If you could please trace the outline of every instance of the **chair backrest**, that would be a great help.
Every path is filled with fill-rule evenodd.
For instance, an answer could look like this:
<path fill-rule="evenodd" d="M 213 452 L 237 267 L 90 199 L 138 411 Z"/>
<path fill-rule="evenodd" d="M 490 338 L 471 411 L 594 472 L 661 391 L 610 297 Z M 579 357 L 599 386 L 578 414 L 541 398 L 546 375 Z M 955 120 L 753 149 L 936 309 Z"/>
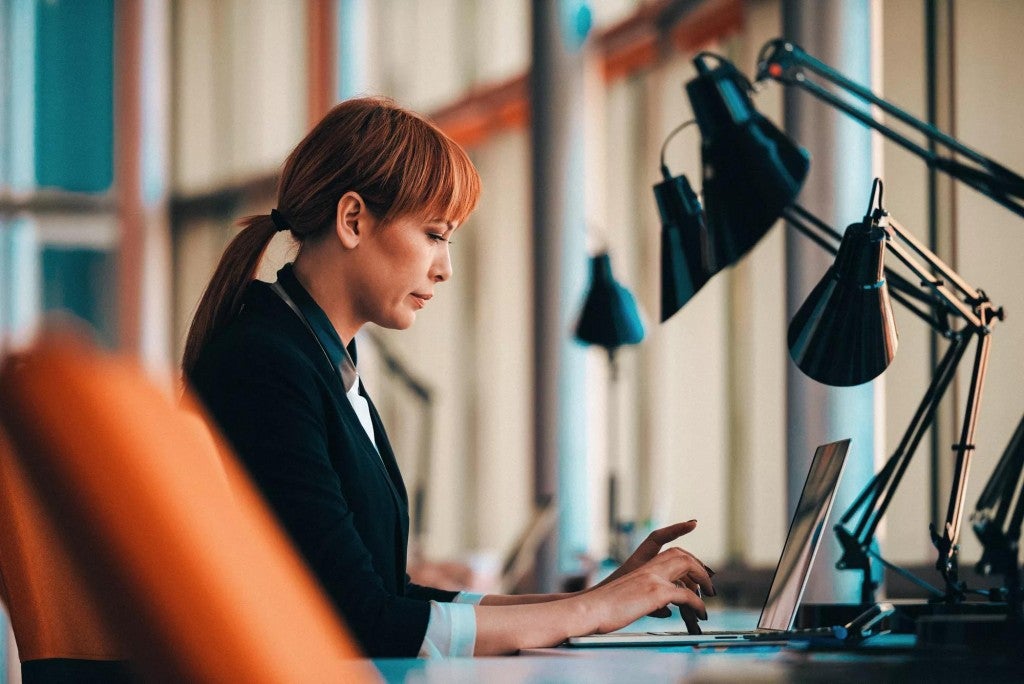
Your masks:
<path fill-rule="evenodd" d="M 336 614 L 234 458 L 150 382 L 133 362 L 102 355 L 78 340 L 50 336 L 0 370 L 0 416 L 27 474 L 116 637 L 130 646 L 134 668 L 147 679 L 215 682 L 352 681 L 377 680 L 376 671 L 364 660 Z"/>
<path fill-rule="evenodd" d="M 59 540 L 56 530 L 36 496 L 8 439 L 0 431 L 0 599 L 8 609 L 21 661 L 57 658 L 95 660 L 120 660 L 128 658 L 126 652 L 105 626 L 92 594 L 87 589 L 84 579 Z"/>

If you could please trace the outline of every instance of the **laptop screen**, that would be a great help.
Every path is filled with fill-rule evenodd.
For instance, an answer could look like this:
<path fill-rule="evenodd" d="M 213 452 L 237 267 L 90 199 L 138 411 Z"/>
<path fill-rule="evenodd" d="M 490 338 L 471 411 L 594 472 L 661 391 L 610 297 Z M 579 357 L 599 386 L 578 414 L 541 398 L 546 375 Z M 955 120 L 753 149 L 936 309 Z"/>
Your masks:
<path fill-rule="evenodd" d="M 834 496 L 843 468 L 850 440 L 846 439 L 821 446 L 816 451 L 798 504 L 791 525 L 758 625 L 758 629 L 779 630 L 791 629 L 803 594 L 810 568 L 817 551 L 824 525 L 831 509 Z"/>

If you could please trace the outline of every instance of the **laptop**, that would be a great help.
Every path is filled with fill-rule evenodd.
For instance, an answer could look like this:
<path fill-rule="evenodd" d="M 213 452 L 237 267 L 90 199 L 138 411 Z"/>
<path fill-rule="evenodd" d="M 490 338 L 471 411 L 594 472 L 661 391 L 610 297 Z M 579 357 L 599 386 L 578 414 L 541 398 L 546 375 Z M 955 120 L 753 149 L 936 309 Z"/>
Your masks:
<path fill-rule="evenodd" d="M 829 515 L 851 440 L 846 439 L 817 447 L 756 630 L 709 632 L 691 635 L 685 632 L 654 631 L 648 632 L 625 631 L 569 638 L 567 644 L 572 647 L 625 646 L 650 646 L 741 643 L 820 637 L 845 638 L 844 627 L 792 630 L 801 598 L 805 589 L 811 566 L 821 542 L 823 529 Z"/>

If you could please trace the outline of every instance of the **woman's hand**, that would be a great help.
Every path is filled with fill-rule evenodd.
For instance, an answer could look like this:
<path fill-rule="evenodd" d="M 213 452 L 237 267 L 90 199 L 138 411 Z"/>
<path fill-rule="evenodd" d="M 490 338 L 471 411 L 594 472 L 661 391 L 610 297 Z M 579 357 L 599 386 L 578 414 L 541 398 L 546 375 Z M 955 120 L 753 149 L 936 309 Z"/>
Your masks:
<path fill-rule="evenodd" d="M 657 554 L 634 570 L 611 577 L 600 585 L 571 600 L 582 601 L 590 618 L 591 632 L 604 633 L 624 627 L 643 615 L 666 611 L 669 604 L 677 605 L 690 633 L 700 633 L 697 619 L 707 619 L 706 608 L 698 591 L 714 596 L 714 588 L 705 566 L 691 554 L 679 548 L 670 548 Z"/>
<path fill-rule="evenodd" d="M 493 655 L 509 653 L 526 648 L 555 646 L 570 637 L 617 630 L 648 614 L 667 613 L 669 604 L 677 605 L 690 633 L 700 633 L 698 619 L 707 619 L 706 609 L 699 593 L 715 594 L 710 576 L 704 565 L 690 553 L 678 548 L 670 548 L 655 555 L 628 573 L 621 571 L 596 587 L 570 596 L 546 597 L 542 596 L 512 597 L 489 596 L 476 608 L 477 636 L 474 654 Z"/>
<path fill-rule="evenodd" d="M 697 525 L 697 520 L 690 520 L 685 522 L 678 523 L 652 531 L 627 560 L 615 571 L 604 580 L 601 584 L 611 581 L 640 567 L 649 561 L 661 552 L 663 546 L 694 530 Z M 701 563 L 710 576 L 716 574 L 709 567 Z"/>
<path fill-rule="evenodd" d="M 594 588 L 602 586 L 639 568 L 659 554 L 665 544 L 669 543 L 694 530 L 697 525 L 697 520 L 689 520 L 652 531 L 633 553 L 620 567 Z M 672 613 L 666 608 L 661 608 L 650 613 L 654 617 L 667 617 Z M 714 571 L 694 557 L 697 562 L 703 567 L 709 577 L 715 575 Z M 694 583 L 683 580 L 683 585 L 696 592 L 698 586 Z M 713 585 L 709 591 L 703 591 L 710 596 L 715 596 Z"/>

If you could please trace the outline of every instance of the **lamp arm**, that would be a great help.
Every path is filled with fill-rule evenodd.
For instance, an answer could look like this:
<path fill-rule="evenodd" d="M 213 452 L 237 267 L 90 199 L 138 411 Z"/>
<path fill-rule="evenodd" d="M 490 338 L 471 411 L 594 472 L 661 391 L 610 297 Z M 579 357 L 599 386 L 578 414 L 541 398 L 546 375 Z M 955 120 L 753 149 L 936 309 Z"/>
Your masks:
<path fill-rule="evenodd" d="M 908 292 L 896 286 L 896 277 L 904 283 L 904 287 L 910 288 L 909 282 L 899 276 L 887 275 L 887 281 L 890 287 L 890 296 L 917 317 L 925 322 L 934 330 L 947 337 L 955 334 L 950 330 L 946 317 L 932 313 L 921 308 L 909 299 L 916 299 L 924 302 L 929 306 L 934 307 L 937 302 L 924 296 L 920 291 L 910 290 L 912 294 L 908 297 Z"/>
<path fill-rule="evenodd" d="M 888 240 L 888 249 L 921 280 L 922 286 L 929 288 L 950 308 L 958 314 L 971 327 L 977 329 L 983 328 L 988 324 L 976 313 L 980 305 L 988 303 L 988 298 L 983 292 L 974 288 L 965 282 L 958 274 L 921 243 L 897 221 L 882 211 L 880 218 L 880 225 L 887 229 L 890 239 L 894 237 L 907 244 L 911 251 L 926 262 L 930 270 L 920 264 L 914 256 L 898 242 L 892 239 Z M 966 302 L 948 287 L 947 283 L 951 284 L 966 298 Z M 1001 306 L 995 313 L 995 317 L 1002 319 L 1003 315 Z"/>
<path fill-rule="evenodd" d="M 888 569 L 895 572 L 923 589 L 933 596 L 940 597 L 944 595 L 943 591 L 929 583 L 917 577 L 912 573 L 900 567 L 889 561 L 873 550 L 869 548 L 867 552 L 870 556 L 879 562 Z"/>
<path fill-rule="evenodd" d="M 932 531 L 933 541 L 938 551 L 936 567 L 943 575 L 951 592 L 946 600 L 953 600 L 958 589 L 957 555 L 959 550 L 959 537 L 963 516 L 962 512 L 971 458 L 975 449 L 974 436 L 986 372 L 991 343 L 991 338 L 987 331 L 981 329 L 978 333 L 978 342 L 959 443 L 953 447 L 957 455 L 946 518 L 941 534 L 936 529 Z"/>
<path fill-rule="evenodd" d="M 944 527 L 941 531 L 932 530 L 933 541 L 939 553 L 935 568 L 941 571 L 947 583 L 947 600 L 959 598 L 960 591 L 957 575 L 958 542 L 963 518 L 963 507 L 971 458 L 975 449 L 974 436 L 990 351 L 991 343 L 990 333 L 995 321 L 1003 318 L 1003 308 L 995 309 L 982 290 L 974 289 L 881 208 L 875 212 L 874 219 L 885 228 L 890 236 L 898 238 L 927 263 L 937 275 L 932 277 L 901 244 L 889 239 L 891 251 L 918 276 L 922 278 L 922 285 L 930 288 L 941 298 L 958 310 L 967 324 L 967 331 L 978 338 L 975 357 L 959 442 L 953 446 L 956 456 L 953 479 Z M 966 304 L 945 285 L 948 281 L 967 298 Z"/>
<path fill-rule="evenodd" d="M 953 268 L 949 266 L 921 242 L 907 229 L 892 216 L 883 212 L 880 216 L 899 237 L 902 241 L 908 244 L 927 264 L 933 273 L 937 273 L 943 281 L 947 281 L 951 283 L 973 304 L 987 299 L 983 292 L 967 283 Z"/>
<path fill-rule="evenodd" d="M 922 285 L 929 288 L 947 307 L 951 309 L 971 327 L 978 328 L 982 326 L 981 321 L 971 308 L 958 298 L 945 284 L 944 280 L 931 274 L 905 249 L 899 243 L 888 240 L 888 251 L 906 265 L 913 273 L 919 277 Z"/>
<path fill-rule="evenodd" d="M 932 126 L 916 118 L 808 54 L 798 46 L 781 39 L 776 39 L 766 44 L 759 53 L 756 81 L 771 79 L 786 85 L 797 86 L 890 139 L 925 161 L 928 166 L 944 172 L 987 196 L 1024 218 L 1024 178 Z M 817 75 L 867 103 L 871 104 L 923 134 L 927 139 L 941 144 L 977 164 L 980 168 L 971 167 L 949 157 L 942 156 L 918 144 L 808 78 L 805 70 Z"/>
<path fill-rule="evenodd" d="M 783 217 L 795 227 L 798 231 L 817 244 L 824 250 L 834 256 L 838 253 L 838 244 L 841 240 L 841 234 L 832 227 L 798 204 L 793 204 L 783 209 Z"/>
<path fill-rule="evenodd" d="M 837 527 L 837 533 L 840 527 L 854 539 L 856 549 L 849 549 L 847 553 L 864 553 L 870 546 L 878 525 L 884 516 L 899 485 L 924 435 L 931 426 L 939 404 L 955 376 L 955 372 L 966 350 L 970 337 L 961 335 L 955 337 L 938 365 L 931 381 L 897 447 L 885 465 L 874 477 L 842 517 Z M 845 527 L 859 511 L 863 511 L 852 533 L 848 532 Z M 846 565 L 857 568 L 857 563 L 848 558 Z"/>
<path fill-rule="evenodd" d="M 911 300 L 930 308 L 938 304 L 948 308 L 945 303 L 924 292 L 905 278 L 886 266 L 885 273 L 891 296 L 908 310 L 934 329 L 944 333 L 948 327 L 939 317 L 924 310 Z M 841 235 L 831 226 L 800 205 L 794 203 L 783 209 L 782 215 L 792 227 L 833 256 L 837 253 Z"/>
<path fill-rule="evenodd" d="M 987 158 L 931 125 L 916 118 L 897 106 L 878 96 L 874 92 L 849 78 L 808 53 L 799 46 L 782 39 L 773 39 L 763 46 L 758 57 L 756 82 L 768 78 L 790 85 L 805 85 L 821 88 L 815 82 L 808 81 L 802 69 L 810 71 L 866 102 L 876 106 L 932 139 L 980 163 L 989 162 Z"/>

